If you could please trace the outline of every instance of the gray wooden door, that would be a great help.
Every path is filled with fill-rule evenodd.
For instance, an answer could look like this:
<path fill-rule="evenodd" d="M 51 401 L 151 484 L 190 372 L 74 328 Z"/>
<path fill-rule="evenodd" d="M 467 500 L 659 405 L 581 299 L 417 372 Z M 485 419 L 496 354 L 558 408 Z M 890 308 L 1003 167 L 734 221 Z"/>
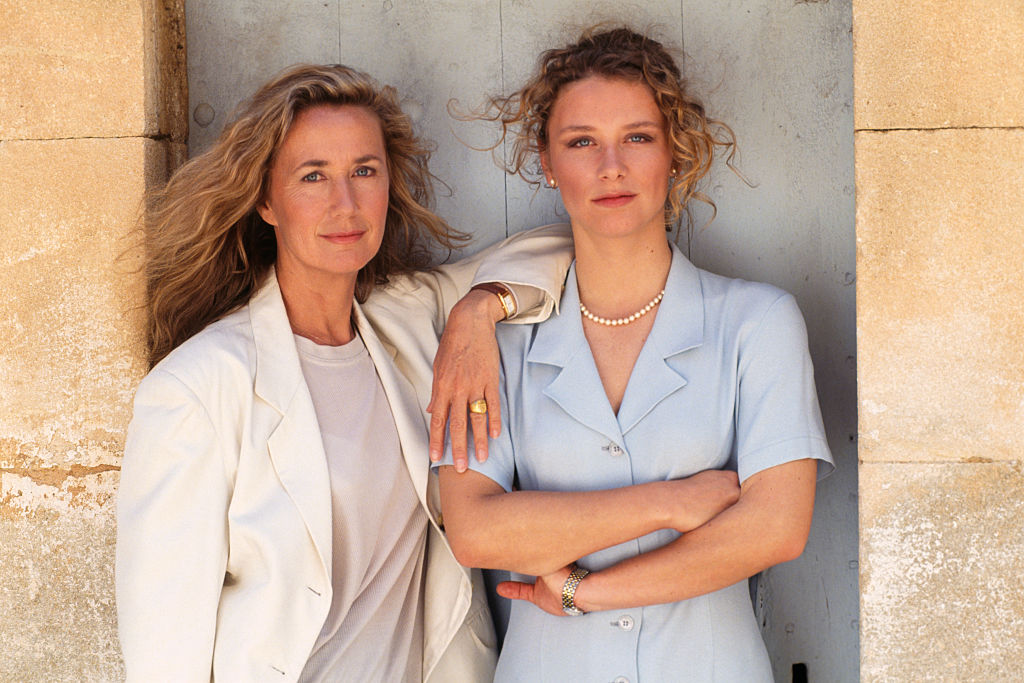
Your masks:
<path fill-rule="evenodd" d="M 604 19 L 626 19 L 639 28 L 653 27 L 668 42 L 686 53 L 684 69 L 713 116 L 731 124 L 740 142 L 738 166 L 751 185 L 720 167 L 704 187 L 719 207 L 716 220 L 680 245 L 697 265 L 727 275 L 770 282 L 794 293 L 807 320 L 819 394 L 837 471 L 819 485 L 814 527 L 802 558 L 767 571 L 755 581 L 754 602 L 779 681 L 804 680 L 832 683 L 858 680 L 858 581 L 852 69 L 850 0 L 649 0 L 640 5 L 562 0 L 343 0 L 189 0 L 186 7 L 191 125 L 189 146 L 192 154 L 208 146 L 237 102 L 279 70 L 295 62 L 340 62 L 364 70 L 398 89 L 422 134 L 438 143 L 431 169 L 451 187 L 451 195 L 439 197 L 438 210 L 455 226 L 476 234 L 475 250 L 517 230 L 566 218 L 554 191 L 534 191 L 519 179 L 505 177 L 487 153 L 470 150 L 494 141 L 493 129 L 483 124 L 454 121 L 446 112 L 450 99 L 469 109 L 480 104 L 484 93 L 497 93 L 520 82 L 541 50 L 564 42 L 579 27 Z M 702 224 L 708 213 L 698 206 L 696 223 Z"/>

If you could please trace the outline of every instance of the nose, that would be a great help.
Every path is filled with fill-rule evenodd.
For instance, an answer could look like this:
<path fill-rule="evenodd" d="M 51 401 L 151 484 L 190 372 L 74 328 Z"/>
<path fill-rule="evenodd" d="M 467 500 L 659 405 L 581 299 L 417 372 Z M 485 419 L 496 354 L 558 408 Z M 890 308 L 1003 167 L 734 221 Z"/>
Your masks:
<path fill-rule="evenodd" d="M 623 177 L 625 172 L 625 165 L 622 159 L 621 150 L 615 145 L 607 145 L 602 150 L 600 162 L 598 170 L 599 176 L 603 179 L 615 179 Z"/>
<path fill-rule="evenodd" d="M 332 185 L 331 200 L 332 209 L 337 213 L 342 214 L 347 214 L 354 213 L 357 208 L 357 202 L 353 186 L 349 178 L 345 177 L 338 180 Z"/>

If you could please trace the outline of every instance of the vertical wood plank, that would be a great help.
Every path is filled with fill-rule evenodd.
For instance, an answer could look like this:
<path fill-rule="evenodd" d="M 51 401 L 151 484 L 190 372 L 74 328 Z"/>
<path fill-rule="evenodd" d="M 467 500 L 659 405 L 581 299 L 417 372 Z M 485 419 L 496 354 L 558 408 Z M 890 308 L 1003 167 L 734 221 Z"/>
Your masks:
<path fill-rule="evenodd" d="M 851 12 L 849 2 L 813 3 L 778 0 L 686 0 L 683 11 L 684 46 L 689 59 L 683 67 L 712 116 L 731 125 L 739 141 L 738 168 L 754 187 L 750 187 L 721 163 L 704 186 L 719 210 L 713 223 L 701 230 L 712 214 L 706 207 L 696 206 L 697 228 L 690 248 L 693 262 L 714 272 L 777 284 L 796 296 L 807 323 L 822 410 L 837 470 L 820 484 L 810 541 L 802 558 L 766 571 L 759 579 L 755 604 L 778 680 L 790 680 L 793 664 L 807 663 L 809 681 L 856 681 L 858 676 L 858 594 L 855 303 Z"/>
<path fill-rule="evenodd" d="M 206 149 L 217 136 L 239 102 L 279 71 L 295 63 L 330 63 L 339 61 L 339 0 L 293 0 L 287 3 L 265 2 L 258 0 L 188 0 L 186 6 L 189 94 L 189 153 L 194 155 Z"/>
<path fill-rule="evenodd" d="M 455 227 L 473 234 L 476 240 L 463 251 L 472 252 L 505 236 L 504 177 L 488 153 L 470 149 L 492 143 L 494 136 L 489 126 L 477 122 L 456 120 L 448 114 L 449 101 L 456 100 L 456 108 L 467 111 L 478 104 L 481 94 L 500 86 L 500 20 L 498 2 L 468 3 L 462 0 L 381 0 L 373 2 L 345 2 L 341 14 L 341 59 L 396 87 L 421 134 L 438 145 L 431 161 L 431 171 L 451 188 L 450 195 L 439 185 L 436 210 Z"/>

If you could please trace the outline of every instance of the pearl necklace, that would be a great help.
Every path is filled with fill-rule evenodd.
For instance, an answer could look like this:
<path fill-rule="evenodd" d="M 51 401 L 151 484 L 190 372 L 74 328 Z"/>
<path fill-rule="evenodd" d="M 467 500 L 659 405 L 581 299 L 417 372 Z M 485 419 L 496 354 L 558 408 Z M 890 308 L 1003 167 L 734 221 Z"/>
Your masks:
<path fill-rule="evenodd" d="M 596 316 L 588 310 L 581 300 L 580 303 L 580 310 L 583 316 L 592 321 L 601 325 L 612 326 L 626 325 L 635 321 L 650 312 L 653 308 L 659 304 L 663 297 L 665 292 L 661 290 L 658 295 L 638 311 L 629 316 L 612 320 Z"/>

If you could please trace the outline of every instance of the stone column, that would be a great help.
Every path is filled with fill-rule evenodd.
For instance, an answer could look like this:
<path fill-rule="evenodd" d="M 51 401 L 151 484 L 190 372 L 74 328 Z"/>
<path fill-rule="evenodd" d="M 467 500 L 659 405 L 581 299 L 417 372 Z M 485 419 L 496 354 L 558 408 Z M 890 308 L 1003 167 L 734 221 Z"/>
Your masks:
<path fill-rule="evenodd" d="M 27 0 L 7 0 L 0 5 L 0 227 L 4 239 L 0 261 L 0 451 L 0 680 L 116 680 L 123 677 L 116 634 L 113 576 L 114 538 L 114 494 L 133 388 L 144 371 L 139 334 L 137 255 L 125 255 L 147 188 L 165 178 L 168 167 L 183 157 L 187 128 L 183 0 L 60 0 L 44 3 Z"/>
<path fill-rule="evenodd" d="M 860 454 L 861 672 L 863 681 L 1024 681 L 1024 351 L 1024 23 L 1024 6 L 1017 0 L 912 1 L 900 0 L 854 0 Z"/>

